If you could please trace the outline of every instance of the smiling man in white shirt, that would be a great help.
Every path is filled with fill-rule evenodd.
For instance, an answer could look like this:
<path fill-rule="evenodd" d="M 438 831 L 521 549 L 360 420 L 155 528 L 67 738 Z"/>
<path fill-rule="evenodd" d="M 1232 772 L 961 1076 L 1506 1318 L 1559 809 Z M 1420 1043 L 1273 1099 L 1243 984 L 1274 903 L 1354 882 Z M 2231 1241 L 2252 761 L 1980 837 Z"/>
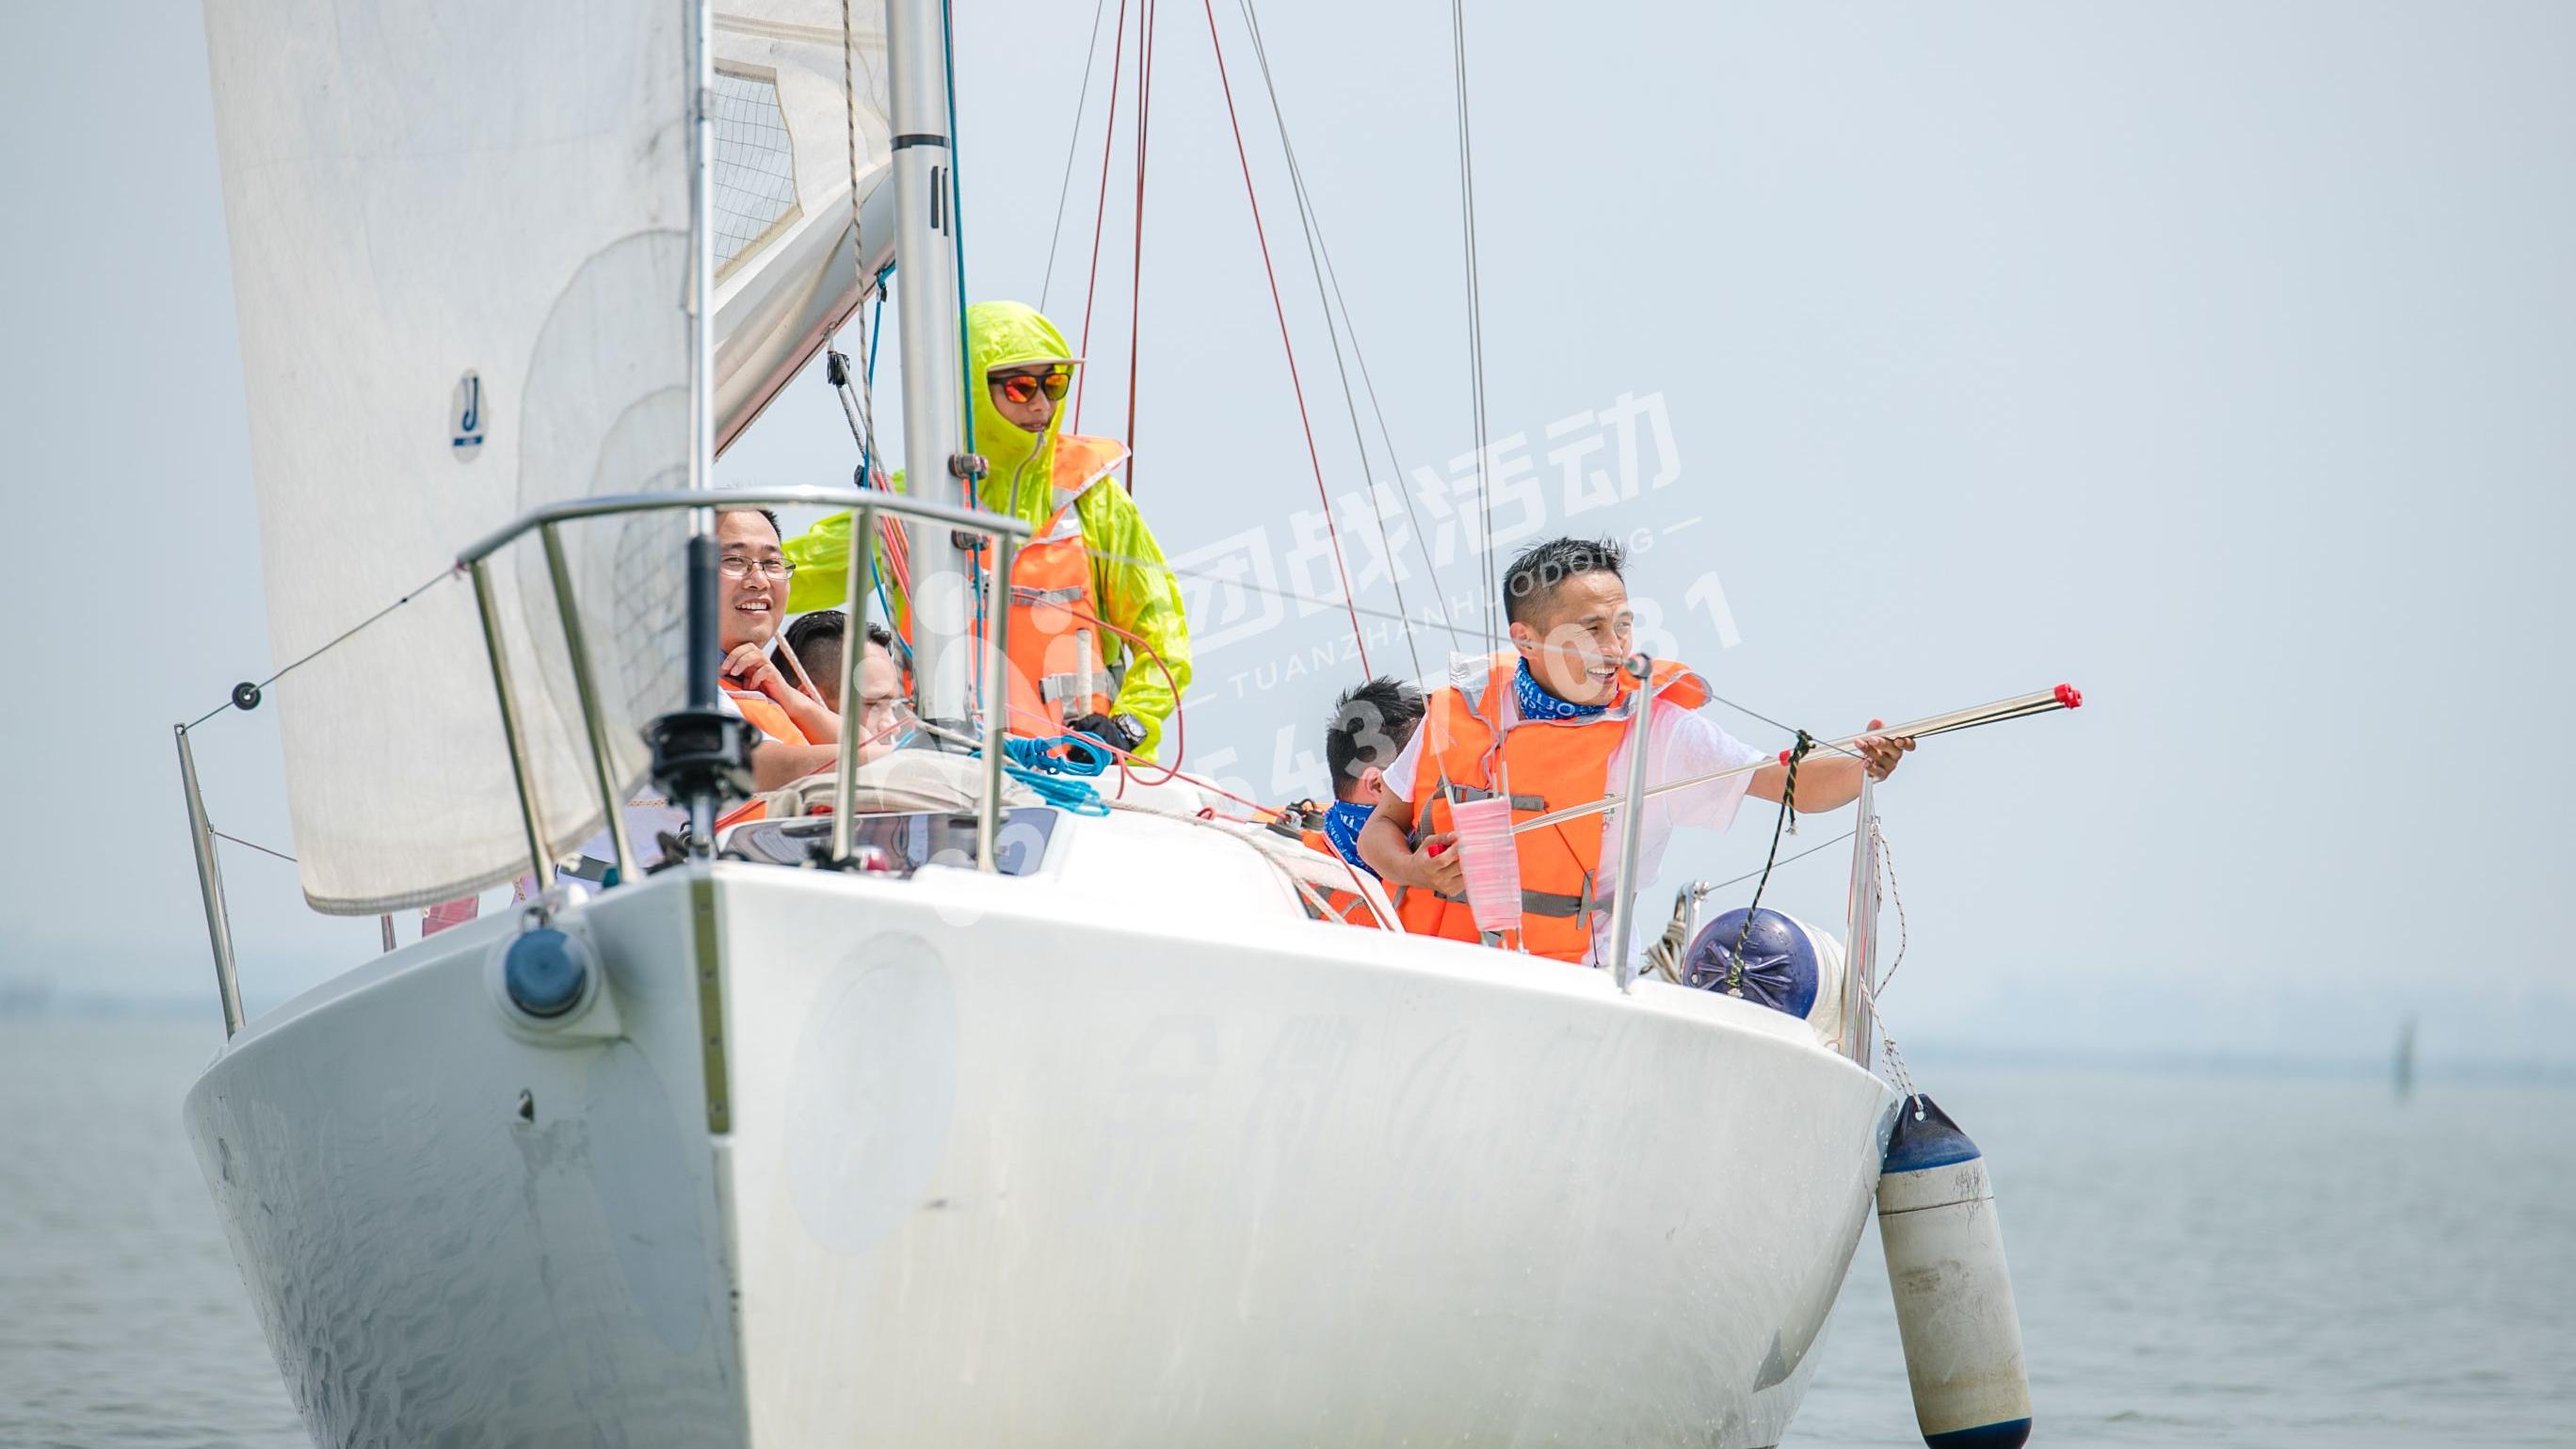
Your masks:
<path fill-rule="evenodd" d="M 1476 941 L 1449 806 L 1508 789 L 1515 823 L 1625 789 L 1632 711 L 1646 706 L 1649 786 L 1736 769 L 1766 758 L 1696 711 L 1710 699 L 1706 681 L 1677 661 L 1660 661 L 1642 683 L 1626 674 L 1633 623 L 1616 543 L 1568 538 L 1540 544 L 1515 559 L 1504 580 L 1513 651 L 1465 664 L 1429 701 L 1423 726 L 1384 774 L 1385 795 L 1359 837 L 1360 852 L 1390 886 L 1400 889 L 1399 912 L 1408 931 Z M 1607 954 L 1610 902 L 1624 888 L 1605 811 L 1516 836 L 1523 898 L 1520 945 L 1533 954 L 1598 965 Z M 1659 796 L 1646 804 L 1637 878 L 1652 879 L 1676 825 L 1728 828 L 1745 793 L 1776 803 L 1788 784 L 1788 767 L 1777 763 Z M 1872 737 L 1853 755 L 1812 755 L 1798 765 L 1795 804 L 1802 811 L 1835 809 L 1857 798 L 1864 776 L 1885 779 L 1914 741 Z"/>

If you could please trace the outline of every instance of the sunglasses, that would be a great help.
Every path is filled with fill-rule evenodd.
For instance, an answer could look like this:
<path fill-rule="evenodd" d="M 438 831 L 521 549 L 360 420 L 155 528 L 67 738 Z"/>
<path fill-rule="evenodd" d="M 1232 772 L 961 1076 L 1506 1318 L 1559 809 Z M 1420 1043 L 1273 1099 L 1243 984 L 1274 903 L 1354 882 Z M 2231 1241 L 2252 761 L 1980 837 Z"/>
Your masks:
<path fill-rule="evenodd" d="M 1021 373 L 993 379 L 993 385 L 1006 400 L 1014 404 L 1026 404 L 1036 399 L 1041 393 L 1050 401 L 1061 401 L 1070 386 L 1071 370 L 1059 368 L 1040 375 Z"/>

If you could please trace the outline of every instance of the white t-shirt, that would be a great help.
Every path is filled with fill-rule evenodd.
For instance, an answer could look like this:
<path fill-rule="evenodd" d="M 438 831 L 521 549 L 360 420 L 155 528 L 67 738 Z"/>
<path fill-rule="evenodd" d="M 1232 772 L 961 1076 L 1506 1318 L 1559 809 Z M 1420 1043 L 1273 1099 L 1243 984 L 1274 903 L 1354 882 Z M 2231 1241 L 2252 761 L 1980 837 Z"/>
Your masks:
<path fill-rule="evenodd" d="M 1659 698 L 1649 721 L 1649 786 L 1754 764 L 1770 757 L 1731 736 L 1710 719 Z M 1690 825 L 1721 832 L 1731 825 L 1752 778 L 1749 772 L 1653 798 L 1647 804 L 1640 847 L 1642 880 L 1657 878 L 1668 840 L 1677 825 Z M 1426 729 L 1418 729 L 1383 777 L 1388 791 L 1409 802 L 1417 801 L 1415 786 Z M 1604 835 L 1597 893 L 1607 900 L 1618 890 L 1618 840 Z M 1624 792 L 1629 773 L 1628 740 L 1624 732 L 1608 763 L 1605 788 L 1611 794 Z M 1610 954 L 1608 911 L 1594 916 L 1593 947 L 1587 965 Z M 1632 933 L 1632 954 L 1640 954 L 1658 933 L 1641 926 Z M 1593 818 L 1604 829 L 1614 820 L 1612 811 Z M 1549 801 L 1552 810 L 1572 802 Z M 1565 824 L 1570 829 L 1586 823 L 1579 819 Z M 1664 918 L 1658 913 L 1653 920 L 1659 928 Z"/>

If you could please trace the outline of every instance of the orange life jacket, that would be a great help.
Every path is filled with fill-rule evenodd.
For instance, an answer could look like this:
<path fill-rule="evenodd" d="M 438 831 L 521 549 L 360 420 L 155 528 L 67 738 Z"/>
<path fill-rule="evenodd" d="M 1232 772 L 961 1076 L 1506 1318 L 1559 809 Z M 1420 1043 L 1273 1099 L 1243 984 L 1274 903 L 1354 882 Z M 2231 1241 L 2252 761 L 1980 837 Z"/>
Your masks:
<path fill-rule="evenodd" d="M 1629 731 L 1632 715 L 1648 699 L 1665 699 L 1692 711 L 1709 701 L 1708 684 L 1677 661 L 1656 661 L 1644 691 L 1622 674 L 1618 699 L 1600 715 L 1578 720 L 1536 721 L 1519 718 L 1512 684 L 1519 656 L 1506 652 L 1483 662 L 1484 677 L 1436 690 L 1426 703 L 1422 774 L 1437 771 L 1432 790 L 1417 789 L 1416 839 L 1450 829 L 1450 802 L 1480 799 L 1508 786 L 1514 822 L 1605 797 L 1609 760 Z M 1592 917 L 1611 906 L 1598 890 L 1604 819 L 1599 815 L 1580 817 L 1516 837 L 1523 901 L 1521 944 L 1529 953 L 1580 964 L 1592 950 Z M 1405 890 L 1397 911 L 1407 931 L 1475 942 L 1481 939 L 1466 901 L 1419 888 Z"/>
<path fill-rule="evenodd" d="M 1379 918 L 1365 897 L 1356 892 L 1318 887 L 1319 893 L 1336 918 L 1348 924 L 1374 928 L 1380 928 Z M 1336 849 L 1324 832 L 1317 828 L 1301 832 L 1303 842 L 1342 868 L 1357 871 Z"/>
<path fill-rule="evenodd" d="M 1092 586 L 1091 562 L 1076 503 L 1085 492 L 1107 480 L 1128 455 L 1125 446 L 1112 440 L 1062 433 L 1055 441 L 1050 518 L 1015 554 L 1011 574 L 1007 641 L 1009 733 L 1032 736 L 1059 733 L 1069 719 L 1110 712 L 1115 693 L 1099 637 L 1101 610 Z M 909 604 L 898 611 L 897 631 L 910 642 Z M 975 629 L 978 667 L 982 658 L 980 624 Z"/>
<path fill-rule="evenodd" d="M 802 745 L 811 743 L 784 708 L 766 694 L 755 690 L 740 690 L 724 685 L 723 691 L 745 718 L 767 738 L 780 743 Z M 765 807 L 755 798 L 720 816 L 714 823 L 719 830 L 744 821 L 765 818 Z"/>

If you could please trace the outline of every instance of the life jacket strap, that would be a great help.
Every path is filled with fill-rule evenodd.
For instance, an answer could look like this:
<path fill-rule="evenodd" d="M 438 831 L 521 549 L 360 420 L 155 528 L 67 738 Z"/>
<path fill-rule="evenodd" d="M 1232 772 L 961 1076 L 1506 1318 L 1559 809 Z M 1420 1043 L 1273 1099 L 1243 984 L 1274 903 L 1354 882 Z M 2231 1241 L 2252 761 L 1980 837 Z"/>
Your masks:
<path fill-rule="evenodd" d="M 1045 676 L 1037 683 L 1042 700 L 1051 703 L 1072 699 L 1086 699 L 1095 694 L 1107 693 L 1099 687 L 1105 679 L 1105 672 L 1091 676 L 1092 689 L 1086 693 L 1083 689 L 1084 676 L 1077 673 L 1062 673 Z"/>
<path fill-rule="evenodd" d="M 1611 901 L 1607 896 L 1577 895 L 1543 892 L 1526 889 L 1522 890 L 1522 912 L 1526 915 L 1550 918 L 1569 918 L 1600 913 L 1610 909 Z M 1434 891 L 1440 899 L 1463 906 L 1467 903 L 1465 897 Z"/>
<path fill-rule="evenodd" d="M 1548 808 L 1543 796 L 1514 793 L 1511 797 L 1511 809 L 1543 814 Z M 1472 801 L 1492 798 L 1494 792 L 1474 787 L 1453 785 L 1449 787 L 1452 804 L 1462 801 Z"/>
<path fill-rule="evenodd" d="M 1014 584 L 1011 591 L 1013 603 L 1026 607 L 1049 606 L 1062 606 L 1080 602 L 1086 598 L 1089 590 L 1079 585 L 1048 589 Z"/>
<path fill-rule="evenodd" d="M 1560 918 L 1582 917 L 1608 910 L 1612 903 L 1608 898 L 1588 895 L 1572 895 L 1523 890 L 1523 914 L 1543 917 Z"/>

